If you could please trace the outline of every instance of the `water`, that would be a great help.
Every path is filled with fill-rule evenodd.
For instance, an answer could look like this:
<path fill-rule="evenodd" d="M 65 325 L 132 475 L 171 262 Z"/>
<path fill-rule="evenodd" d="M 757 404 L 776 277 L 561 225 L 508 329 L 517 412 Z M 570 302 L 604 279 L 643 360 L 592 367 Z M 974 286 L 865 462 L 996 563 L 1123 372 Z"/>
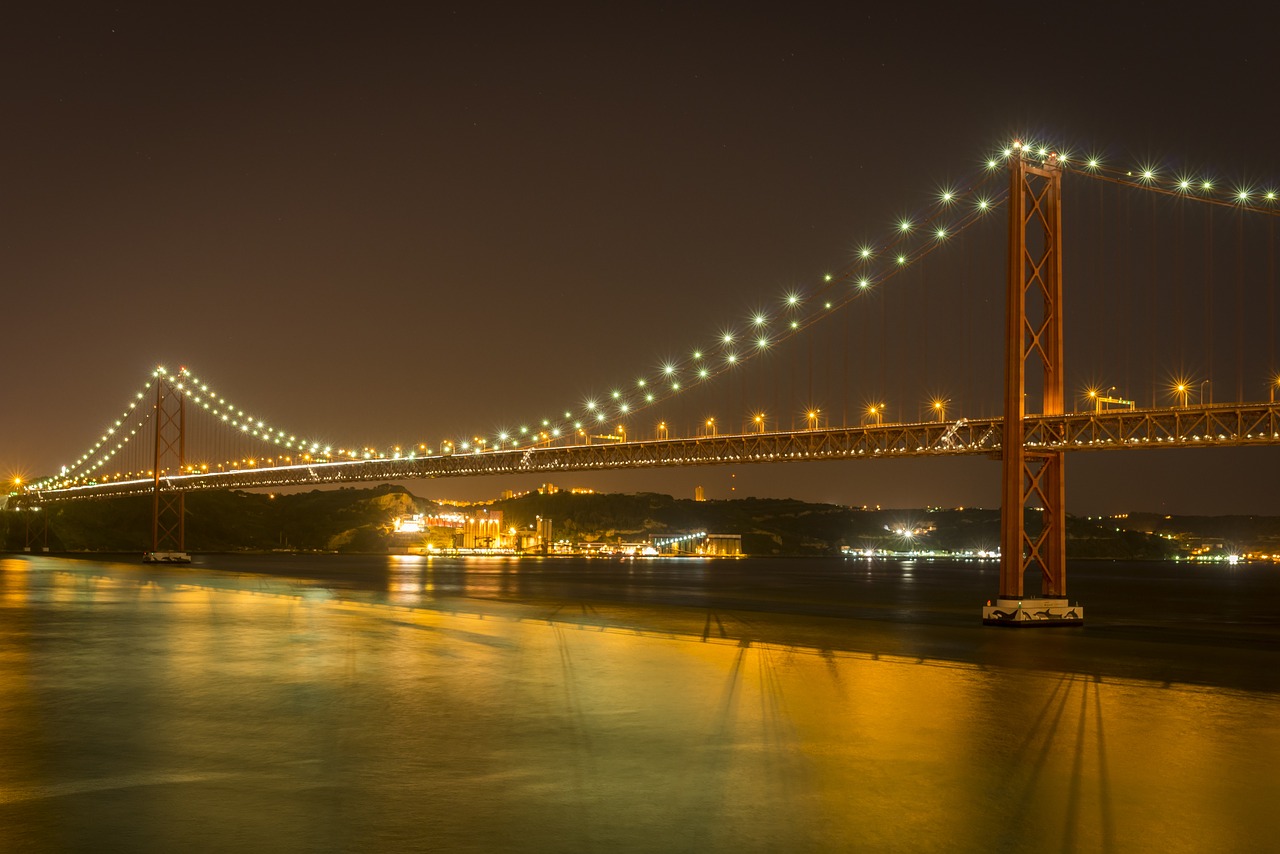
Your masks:
<path fill-rule="evenodd" d="M 189 569 L 38 556 L 0 559 L 0 851 L 992 851 L 1265 851 L 1280 828 L 1280 570 L 1257 566 L 1198 568 L 1119 563 L 1072 565 L 1068 587 L 1087 607 L 1087 627 L 1044 631 L 983 628 L 978 613 L 995 588 L 996 566 L 947 562 L 470 560 L 272 556 L 203 556 Z"/>

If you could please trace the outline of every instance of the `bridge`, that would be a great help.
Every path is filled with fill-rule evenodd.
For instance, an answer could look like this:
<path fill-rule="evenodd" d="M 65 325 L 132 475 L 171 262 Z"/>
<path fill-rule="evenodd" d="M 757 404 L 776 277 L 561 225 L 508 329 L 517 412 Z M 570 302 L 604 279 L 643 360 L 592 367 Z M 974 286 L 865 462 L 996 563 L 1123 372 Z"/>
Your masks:
<path fill-rule="evenodd" d="M 998 458 L 1002 452 L 1004 419 L 987 417 L 982 419 L 749 433 L 511 449 L 493 448 L 419 456 L 410 454 L 348 459 L 329 459 L 212 471 L 165 472 L 159 477 L 162 489 L 183 492 L 204 489 L 245 489 L 490 475 L 547 474 L 575 471 L 697 465 L 717 465 L 934 456 L 984 455 Z M 1195 448 L 1280 444 L 1280 402 L 1250 404 L 1227 404 L 1146 410 L 1086 411 L 1055 416 L 1029 415 L 1024 418 L 1024 443 L 1029 450 L 1082 451 Z M 123 477 L 46 489 L 33 488 L 25 494 L 28 502 L 52 503 L 81 498 L 152 494 L 156 485 L 153 477 Z"/>
<path fill-rule="evenodd" d="M 148 494 L 154 502 L 153 551 L 182 553 L 185 493 L 193 490 L 283 487 L 318 484 L 656 467 L 980 455 L 1002 460 L 1002 569 L 996 602 L 984 608 L 984 622 L 1012 626 L 1079 625 L 1084 611 L 1066 598 L 1064 456 L 1080 452 L 1280 445 L 1280 406 L 1275 401 L 1274 304 L 1265 319 L 1272 350 L 1266 372 L 1247 381 L 1270 389 L 1267 402 L 1245 400 L 1244 305 L 1237 287 L 1236 380 L 1240 401 L 1213 403 L 1211 380 L 1181 369 L 1158 381 L 1153 354 L 1149 379 L 1129 367 L 1128 387 L 1147 384 L 1140 394 L 1094 384 L 1069 408 L 1064 357 L 1063 176 L 1150 198 L 1154 224 L 1157 199 L 1171 200 L 1181 218 L 1187 207 L 1228 208 L 1236 219 L 1237 254 L 1242 259 L 1246 216 L 1272 224 L 1280 210 L 1276 191 L 1163 172 L 1149 166 L 1113 166 L 1046 146 L 1014 141 L 987 159 L 976 178 L 939 192 L 927 208 L 901 220 L 884 239 L 861 246 L 850 263 L 803 291 L 788 291 L 779 309 L 756 311 L 737 327 L 722 329 L 713 345 L 664 362 L 630 387 L 507 431 L 387 448 L 338 448 L 279 429 L 233 405 L 188 369 L 157 369 L 96 443 L 58 473 L 27 483 L 9 503 L 28 507 L 68 500 Z M 719 384 L 795 340 L 801 341 L 826 319 L 859 303 L 988 221 L 996 209 L 1005 210 L 1003 380 L 1000 414 L 965 412 L 949 398 L 934 394 L 917 419 L 886 422 L 881 398 L 858 404 L 859 424 L 829 425 L 814 406 L 787 430 L 758 411 L 742 419 L 742 429 L 723 432 L 715 417 L 699 420 L 693 435 L 676 437 L 665 419 L 642 437 L 641 418 Z M 1212 300 L 1207 295 L 1203 362 L 1212 367 Z M 1269 233 L 1266 276 L 1274 293 L 1274 242 Z M 1040 578 L 1040 593 L 1029 596 L 1024 579 L 1033 568 Z M 1212 249 L 1205 262 L 1207 291 L 1213 290 Z M 1028 509 L 1040 515 L 1039 524 L 1026 525 Z M 1235 277 L 1242 282 L 1246 265 L 1238 260 Z M 1212 220 L 1207 220 L 1206 242 L 1212 245 Z M 1158 307 L 1153 280 L 1149 309 Z"/>

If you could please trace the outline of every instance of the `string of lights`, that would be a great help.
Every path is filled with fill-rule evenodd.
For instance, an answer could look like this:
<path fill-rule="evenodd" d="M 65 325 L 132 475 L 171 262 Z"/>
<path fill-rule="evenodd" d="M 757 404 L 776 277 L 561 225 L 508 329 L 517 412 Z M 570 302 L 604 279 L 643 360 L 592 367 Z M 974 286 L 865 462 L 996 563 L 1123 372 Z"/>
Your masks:
<path fill-rule="evenodd" d="M 563 411 L 563 415 L 528 421 L 513 431 L 499 431 L 494 437 L 442 442 L 438 454 L 473 450 L 531 448 L 552 443 L 618 419 L 624 422 L 697 386 L 716 380 L 779 346 L 843 308 L 875 291 L 1003 206 L 1009 190 L 1002 181 L 1004 165 L 1010 157 L 1032 158 L 1077 174 L 1129 187 L 1272 215 L 1280 214 L 1280 191 L 1252 185 L 1231 186 L 1207 177 L 1167 172 L 1150 163 L 1132 169 L 1105 164 L 1100 156 L 1080 157 L 1041 143 L 1016 140 L 986 159 L 979 170 L 963 180 L 937 190 L 927 202 L 902 217 L 880 239 L 859 245 L 852 260 L 815 280 L 808 289 L 791 289 L 780 295 L 773 308 L 759 308 L 721 326 L 704 346 L 689 349 L 683 357 L 665 359 L 630 382 L 614 384 L 606 399 L 586 398 Z M 158 381 L 167 383 L 213 417 L 245 437 L 319 459 L 430 455 L 437 452 L 423 444 L 411 452 L 338 449 L 278 428 L 230 403 L 185 367 L 172 374 L 158 366 L 147 383 L 93 445 L 57 475 L 32 485 L 47 488 L 106 476 L 102 471 L 143 427 L 152 412 L 140 404 Z"/>
<path fill-rule="evenodd" d="M 775 309 L 750 311 L 742 321 L 725 324 L 706 347 L 690 349 L 682 359 L 666 359 L 631 383 L 614 385 L 605 401 L 587 397 L 577 408 L 564 410 L 563 417 L 539 419 L 532 428 L 526 423 L 513 433 L 498 433 L 496 447 L 517 447 L 549 443 L 593 425 L 602 425 L 614 418 L 625 420 L 699 385 L 716 379 L 780 345 L 880 286 L 943 246 L 1002 205 L 1008 192 L 997 176 L 998 159 L 988 159 L 981 170 L 964 181 L 938 190 L 929 204 L 914 213 L 902 216 L 881 240 L 860 245 L 853 260 L 835 272 L 822 275 L 808 295 L 794 289 L 782 294 Z M 456 447 L 469 451 L 470 443 L 462 441 Z"/>

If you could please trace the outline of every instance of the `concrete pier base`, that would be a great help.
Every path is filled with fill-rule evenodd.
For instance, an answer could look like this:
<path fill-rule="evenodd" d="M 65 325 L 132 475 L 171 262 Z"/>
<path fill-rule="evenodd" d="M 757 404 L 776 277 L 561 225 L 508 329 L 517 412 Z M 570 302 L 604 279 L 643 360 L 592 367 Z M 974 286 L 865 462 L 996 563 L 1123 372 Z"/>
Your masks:
<path fill-rule="evenodd" d="M 152 551 L 154 552 L 145 552 L 142 559 L 144 563 L 152 563 L 181 564 L 191 563 L 191 559 L 190 555 L 184 552 L 176 551 Z"/>
<path fill-rule="evenodd" d="M 1066 598 L 1024 598 L 1020 599 L 997 599 L 993 604 L 990 600 L 983 609 L 983 624 L 989 625 L 1017 627 L 1033 627 L 1082 626 L 1084 621 L 1084 610 L 1079 604 L 1070 604 Z"/>

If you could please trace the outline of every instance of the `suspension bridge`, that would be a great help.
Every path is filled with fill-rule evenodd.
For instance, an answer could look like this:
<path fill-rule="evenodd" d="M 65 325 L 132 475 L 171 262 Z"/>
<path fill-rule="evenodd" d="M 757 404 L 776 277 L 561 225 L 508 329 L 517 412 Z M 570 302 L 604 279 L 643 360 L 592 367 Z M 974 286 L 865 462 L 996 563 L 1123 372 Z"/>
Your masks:
<path fill-rule="evenodd" d="M 657 364 L 632 383 L 508 430 L 384 448 L 336 446 L 279 428 L 237 406 L 188 369 L 157 369 L 92 446 L 58 473 L 24 484 L 9 504 L 26 507 L 85 498 L 149 494 L 154 503 L 153 552 L 182 554 L 185 493 L 193 490 L 271 488 L 321 484 L 679 466 L 984 455 L 1002 460 L 1002 559 L 998 596 L 983 610 L 984 621 L 1000 626 L 1078 625 L 1084 612 L 1066 598 L 1064 457 L 1077 452 L 1280 445 L 1280 406 L 1276 402 L 1274 222 L 1280 207 L 1275 190 L 1143 166 L 1118 166 L 1017 140 L 985 161 L 977 176 L 940 190 L 927 206 L 901 218 L 888 235 L 858 247 L 844 267 L 721 330 L 707 346 Z M 913 331 L 896 319 L 913 311 L 906 298 L 890 317 L 887 294 L 914 288 L 926 305 L 923 271 L 999 210 L 1004 210 L 1003 273 L 983 268 L 977 277 L 1003 280 L 1004 323 L 983 341 L 943 341 L 944 323 Z M 881 373 L 895 346 L 911 374 L 925 350 L 950 368 L 963 361 L 972 373 L 1002 374 L 997 412 L 930 394 L 914 418 L 888 418 L 883 396 L 864 396 L 849 420 L 850 375 Z M 691 398 L 732 397 L 733 378 L 788 346 L 798 352 L 808 340 L 807 406 L 796 408 L 789 427 L 776 415 L 744 408 L 746 381 L 731 408 L 745 414 L 733 419 L 675 417 Z M 1092 329 L 1085 357 L 1094 373 L 1071 405 L 1067 393 L 1064 274 L 1064 177 L 1079 183 L 1091 214 L 1079 229 L 1094 245 L 1066 292 L 1108 319 L 1105 330 Z M 833 380 L 830 358 L 817 358 L 844 411 L 839 426 L 814 403 L 814 344 L 823 330 L 844 349 L 844 375 Z M 1002 364 L 966 364 L 995 337 L 1003 350 Z M 859 313 L 872 318 L 861 336 L 827 318 Z M 1147 247 L 1147 256 L 1106 263 L 1120 243 Z M 1213 237 L 1223 243 L 1223 215 L 1236 250 L 1227 271 Z M 1156 341 L 1175 342 L 1174 368 L 1159 368 Z M 1213 403 L 1213 383 L 1229 388 L 1234 379 L 1237 400 Z M 1245 252 L 1246 238 L 1256 244 L 1261 222 L 1266 250 Z M 1028 595 L 1024 580 L 1035 569 L 1040 592 Z M 867 348 L 851 372 L 851 341 Z M 1267 388 L 1266 400 L 1248 400 L 1247 387 Z M 1223 347 L 1236 357 L 1231 377 L 1223 367 Z M 779 378 L 775 363 L 775 386 L 801 386 L 794 376 Z M 905 329 L 892 345 L 887 340 L 896 321 Z M 879 330 L 869 305 L 879 296 Z"/>

